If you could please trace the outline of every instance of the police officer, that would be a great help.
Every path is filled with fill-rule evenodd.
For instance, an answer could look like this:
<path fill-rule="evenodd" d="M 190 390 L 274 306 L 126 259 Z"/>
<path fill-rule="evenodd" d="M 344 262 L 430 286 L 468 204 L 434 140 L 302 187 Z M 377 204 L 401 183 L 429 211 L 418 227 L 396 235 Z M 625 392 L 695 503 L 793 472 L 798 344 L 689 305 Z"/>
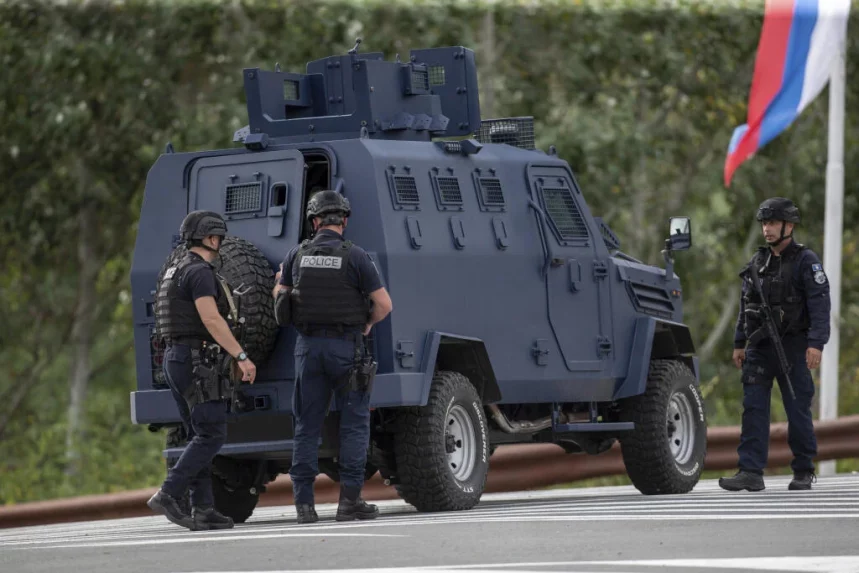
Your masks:
<path fill-rule="evenodd" d="M 819 366 L 823 347 L 829 340 L 830 318 L 829 285 L 818 256 L 808 248 L 794 241 L 792 235 L 795 225 L 800 222 L 800 212 L 791 200 L 777 197 L 763 201 L 757 212 L 767 246 L 761 247 L 739 275 L 743 278 L 741 302 L 734 343 L 733 362 L 742 372 L 744 395 L 741 440 L 738 448 L 740 469 L 734 476 L 720 479 L 719 486 L 730 491 L 759 491 L 764 489 L 763 471 L 767 464 L 770 421 L 770 396 L 774 377 L 778 380 L 788 421 L 788 442 L 794 456 L 791 466 L 794 474 L 789 490 L 809 490 L 815 478 L 815 468 L 812 461 L 818 451 L 812 422 L 811 405 L 815 390 L 810 370 Z M 796 397 L 791 397 L 776 351 L 760 315 L 761 297 L 754 288 L 749 269 L 753 265 L 758 269 L 761 288 L 772 311 L 790 369 L 789 373 Z"/>
<path fill-rule="evenodd" d="M 350 373 L 365 355 L 364 339 L 374 324 L 384 319 L 392 309 L 391 299 L 381 283 L 377 269 L 364 250 L 342 237 L 351 212 L 348 200 L 334 190 L 323 190 L 313 195 L 308 202 L 305 218 L 316 235 L 290 250 L 277 273 L 274 297 L 282 290 L 287 291 L 291 308 L 291 322 L 299 332 L 294 351 L 296 378 L 293 397 L 295 428 L 293 458 L 290 472 L 299 524 L 319 521 L 314 506 L 313 484 L 318 471 L 318 441 L 332 395 L 340 413 L 339 440 L 339 468 L 341 487 L 336 520 L 372 519 L 378 516 L 377 506 L 367 503 L 361 498 L 370 432 L 369 389 L 350 385 Z"/>
<path fill-rule="evenodd" d="M 172 522 L 193 530 L 233 528 L 233 521 L 214 509 L 210 468 L 212 461 L 225 442 L 227 427 L 223 385 L 217 369 L 220 352 L 226 351 L 236 360 L 245 381 L 253 383 L 257 370 L 234 337 L 225 319 L 229 310 L 229 288 L 212 266 L 227 230 L 225 222 L 219 214 L 209 211 L 195 211 L 188 214 L 181 224 L 180 234 L 189 250 L 179 262 L 165 272 L 156 299 L 156 323 L 167 344 L 164 362 L 164 371 L 184 424 L 188 428 L 190 441 L 158 491 L 147 503 L 152 510 L 163 514 Z M 192 507 L 190 515 L 179 502 L 189 487 Z"/>

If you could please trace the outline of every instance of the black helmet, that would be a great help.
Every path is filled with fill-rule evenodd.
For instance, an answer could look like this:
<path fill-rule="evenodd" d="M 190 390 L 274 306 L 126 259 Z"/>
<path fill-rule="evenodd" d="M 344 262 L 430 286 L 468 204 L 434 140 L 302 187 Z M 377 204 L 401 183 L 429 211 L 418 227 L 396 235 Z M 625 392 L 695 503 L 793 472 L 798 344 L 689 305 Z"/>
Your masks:
<path fill-rule="evenodd" d="M 798 209 L 791 200 L 779 197 L 775 197 L 765 200 L 759 207 L 756 217 L 758 221 L 770 220 L 775 221 L 782 221 L 796 223 L 800 223 L 800 213 Z"/>
<path fill-rule="evenodd" d="M 225 236 L 227 232 L 226 223 L 221 215 L 212 211 L 197 210 L 188 214 L 183 221 L 180 227 L 180 235 L 182 240 L 187 242 L 194 241 L 199 241 L 210 235 Z"/>
<path fill-rule="evenodd" d="M 349 201 L 338 192 L 331 190 L 325 190 L 315 193 L 307 203 L 306 218 L 310 220 L 315 217 L 323 217 L 322 224 L 342 224 L 343 218 L 351 216 L 351 209 Z"/>

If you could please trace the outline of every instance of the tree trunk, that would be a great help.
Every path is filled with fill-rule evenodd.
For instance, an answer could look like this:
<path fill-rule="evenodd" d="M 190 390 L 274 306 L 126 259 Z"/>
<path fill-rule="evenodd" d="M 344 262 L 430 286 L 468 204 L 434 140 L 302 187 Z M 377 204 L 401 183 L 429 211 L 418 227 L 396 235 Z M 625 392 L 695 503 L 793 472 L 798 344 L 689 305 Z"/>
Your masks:
<path fill-rule="evenodd" d="M 494 12 L 491 6 L 486 9 L 483 20 L 481 49 L 483 60 L 478 67 L 482 77 L 479 84 L 484 88 L 480 103 L 482 118 L 495 118 L 495 105 L 494 98 L 497 51 Z"/>
<path fill-rule="evenodd" d="M 80 471 L 80 438 L 83 431 L 87 388 L 91 370 L 90 353 L 93 338 L 92 327 L 95 311 L 96 300 L 95 283 L 99 268 L 95 247 L 96 234 L 94 207 L 85 200 L 78 215 L 79 224 L 78 235 L 78 293 L 71 338 L 73 349 L 73 365 L 70 383 L 70 398 L 66 444 L 66 475 L 75 476 Z"/>
<path fill-rule="evenodd" d="M 725 297 L 721 313 L 716 325 L 711 331 L 701 348 L 699 355 L 700 362 L 707 363 L 710 359 L 719 341 L 725 333 L 729 326 L 733 326 L 738 312 L 739 292 L 739 288 L 736 281 L 732 281 L 728 286 L 728 295 Z M 742 250 L 742 256 L 748 256 L 758 237 L 760 232 L 760 224 L 754 220 Z"/>

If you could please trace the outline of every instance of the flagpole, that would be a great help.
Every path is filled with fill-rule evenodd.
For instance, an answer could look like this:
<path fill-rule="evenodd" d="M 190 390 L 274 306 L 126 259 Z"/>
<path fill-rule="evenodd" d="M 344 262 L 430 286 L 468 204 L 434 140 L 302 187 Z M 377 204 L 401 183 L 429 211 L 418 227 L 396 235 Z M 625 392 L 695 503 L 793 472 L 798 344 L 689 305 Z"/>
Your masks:
<path fill-rule="evenodd" d="M 831 332 L 829 341 L 824 348 L 820 373 L 820 420 L 830 420 L 838 417 L 838 405 L 840 318 L 844 174 L 843 158 L 844 146 L 846 41 L 840 49 L 834 62 L 829 84 L 828 153 L 826 176 L 824 248 L 824 268 L 830 284 L 831 312 L 830 318 Z M 835 460 L 820 462 L 818 472 L 822 476 L 836 474 Z"/>

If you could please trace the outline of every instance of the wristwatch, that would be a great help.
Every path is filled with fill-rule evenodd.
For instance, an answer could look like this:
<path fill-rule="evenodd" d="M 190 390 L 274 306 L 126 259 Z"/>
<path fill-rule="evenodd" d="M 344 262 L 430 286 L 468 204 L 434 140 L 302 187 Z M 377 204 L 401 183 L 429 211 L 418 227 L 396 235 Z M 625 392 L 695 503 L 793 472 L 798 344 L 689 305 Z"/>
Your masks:
<path fill-rule="evenodd" d="M 243 361 L 248 359 L 248 358 L 247 354 L 243 351 L 239 353 L 236 358 L 237 361 Z"/>

